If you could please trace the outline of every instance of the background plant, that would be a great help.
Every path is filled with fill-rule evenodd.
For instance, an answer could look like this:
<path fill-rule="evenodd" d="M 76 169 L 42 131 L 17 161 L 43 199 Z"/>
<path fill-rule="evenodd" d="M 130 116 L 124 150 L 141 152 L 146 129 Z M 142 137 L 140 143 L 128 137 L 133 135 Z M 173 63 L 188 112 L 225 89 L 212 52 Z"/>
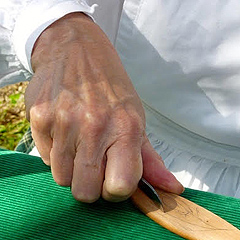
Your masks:
<path fill-rule="evenodd" d="M 24 94 L 25 90 L 27 86 L 27 83 L 20 83 L 12 85 L 0 89 L 0 148 L 5 148 L 10 150 L 14 150 L 14 149 L 21 138 L 28 128 L 29 124 L 25 117 Z"/>

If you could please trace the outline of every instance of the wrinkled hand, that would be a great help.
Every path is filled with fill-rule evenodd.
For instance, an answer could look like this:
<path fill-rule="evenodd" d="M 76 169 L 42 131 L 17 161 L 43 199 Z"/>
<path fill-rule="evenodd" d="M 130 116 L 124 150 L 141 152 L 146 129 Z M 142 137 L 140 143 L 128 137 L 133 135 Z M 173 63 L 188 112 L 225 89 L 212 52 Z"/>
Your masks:
<path fill-rule="evenodd" d="M 58 184 L 64 186 L 71 186 L 73 196 L 78 200 L 86 202 L 92 202 L 96 200 L 102 195 L 106 200 L 115 201 L 120 201 L 130 197 L 136 189 L 139 180 L 143 174 L 146 179 L 154 185 L 166 190 L 177 193 L 182 193 L 183 187 L 165 167 L 161 159 L 151 146 L 145 134 L 145 124 L 144 111 L 139 98 L 130 80 L 125 71 L 115 50 L 98 26 L 84 14 L 74 13 L 68 15 L 54 23 L 42 33 L 35 45 L 32 57 L 32 63 L 34 74 L 25 95 L 27 116 L 30 121 L 34 140 L 44 163 L 51 166 L 53 177 Z"/>

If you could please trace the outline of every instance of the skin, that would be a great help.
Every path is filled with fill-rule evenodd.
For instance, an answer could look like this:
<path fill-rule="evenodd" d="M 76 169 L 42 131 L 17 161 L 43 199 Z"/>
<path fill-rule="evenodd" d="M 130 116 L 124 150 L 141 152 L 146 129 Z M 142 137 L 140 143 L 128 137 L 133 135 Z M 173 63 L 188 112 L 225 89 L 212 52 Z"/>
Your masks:
<path fill-rule="evenodd" d="M 95 202 L 100 196 L 109 201 L 123 201 L 132 195 L 136 189 L 138 182 L 142 176 L 152 184 L 165 190 L 179 194 L 183 191 L 183 187 L 170 172 L 166 169 L 160 156 L 155 152 L 146 136 L 144 111 L 140 100 L 114 48 L 100 28 L 88 17 L 81 13 L 73 13 L 65 16 L 46 29 L 40 36 L 35 44 L 31 59 L 34 74 L 25 94 L 27 117 L 30 121 L 34 140 L 44 163 L 51 166 L 52 174 L 56 183 L 62 186 L 71 186 L 72 194 L 77 200 L 85 202 Z"/>

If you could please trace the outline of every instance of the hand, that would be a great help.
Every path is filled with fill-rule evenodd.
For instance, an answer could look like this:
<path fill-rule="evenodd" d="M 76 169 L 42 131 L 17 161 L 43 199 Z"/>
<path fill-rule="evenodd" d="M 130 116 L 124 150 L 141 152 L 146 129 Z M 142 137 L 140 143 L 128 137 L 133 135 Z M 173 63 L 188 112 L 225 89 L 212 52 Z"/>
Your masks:
<path fill-rule="evenodd" d="M 42 33 L 35 45 L 32 55 L 32 63 L 34 75 L 25 94 L 27 116 L 30 121 L 34 140 L 44 163 L 51 166 L 53 177 L 58 184 L 64 186 L 71 186 L 73 196 L 78 200 L 85 202 L 93 202 L 101 196 L 110 201 L 119 201 L 124 200 L 133 194 L 142 175 L 152 184 L 168 191 L 179 193 L 183 192 L 183 187 L 165 167 L 161 159 L 151 146 L 146 136 L 144 111 L 139 98 L 115 50 L 99 27 L 88 17 L 81 13 L 72 13 L 54 23 Z"/>

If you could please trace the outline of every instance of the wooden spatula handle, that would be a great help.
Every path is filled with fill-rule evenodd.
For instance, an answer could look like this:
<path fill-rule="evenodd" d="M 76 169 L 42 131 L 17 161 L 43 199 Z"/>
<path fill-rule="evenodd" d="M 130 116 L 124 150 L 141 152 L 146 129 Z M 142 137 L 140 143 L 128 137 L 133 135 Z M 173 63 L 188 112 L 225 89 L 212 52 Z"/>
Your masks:
<path fill-rule="evenodd" d="M 192 240 L 225 240 L 229 239 L 234 240 L 240 240 L 240 230 L 235 227 L 226 221 L 204 208 L 180 196 L 170 193 L 165 192 L 157 189 L 157 193 L 158 193 L 163 203 L 163 211 L 144 193 L 139 189 L 138 189 L 132 197 L 132 200 L 140 210 L 153 220 L 162 226 L 175 233 L 187 239 Z"/>

